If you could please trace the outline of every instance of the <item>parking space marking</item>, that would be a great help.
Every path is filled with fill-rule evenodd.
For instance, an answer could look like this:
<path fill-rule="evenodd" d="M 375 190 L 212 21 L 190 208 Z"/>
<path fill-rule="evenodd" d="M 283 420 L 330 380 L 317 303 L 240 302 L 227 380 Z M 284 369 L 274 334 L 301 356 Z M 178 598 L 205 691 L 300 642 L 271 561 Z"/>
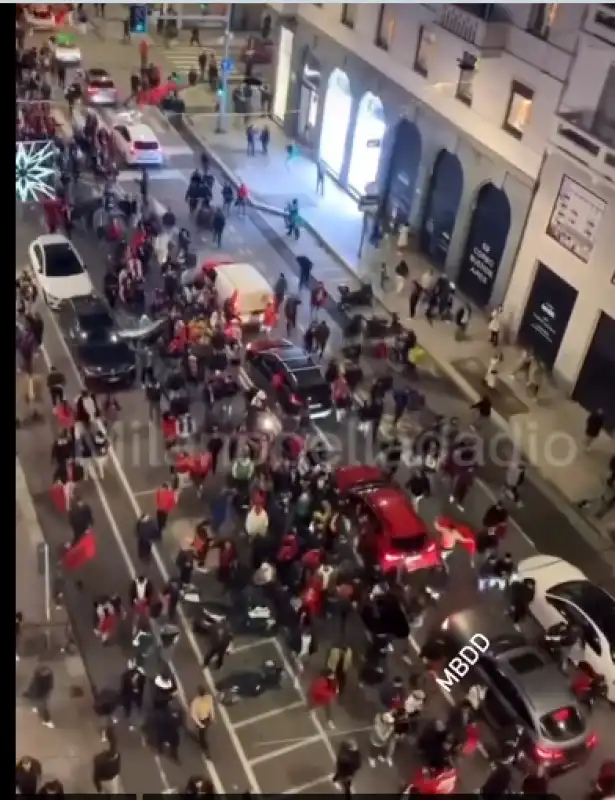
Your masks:
<path fill-rule="evenodd" d="M 319 734 L 313 736 L 301 739 L 280 749 L 269 752 L 250 760 L 250 766 L 253 767 L 257 765 L 286 755 L 303 747 L 323 742 Z"/>
<path fill-rule="evenodd" d="M 154 488 L 141 491 L 135 492 L 135 497 L 137 498 L 141 497 L 150 496 L 156 493 L 157 492 L 159 487 Z"/>
<path fill-rule="evenodd" d="M 295 794 L 299 794 L 315 787 L 323 783 L 332 783 L 332 775 L 330 774 L 315 779 L 303 784 L 292 787 L 282 792 L 281 795 Z"/>
<path fill-rule="evenodd" d="M 255 640 L 239 646 L 233 646 L 231 650 L 228 651 L 228 655 L 230 656 L 254 649 L 260 647 L 267 645 L 275 645 L 275 639 L 271 638 L 264 638 L 266 639 Z"/>
<path fill-rule="evenodd" d="M 301 700 L 284 706 L 279 706 L 273 709 L 237 722 L 233 723 L 236 730 L 244 728 L 292 710 L 303 708 L 305 708 L 305 704 Z"/>

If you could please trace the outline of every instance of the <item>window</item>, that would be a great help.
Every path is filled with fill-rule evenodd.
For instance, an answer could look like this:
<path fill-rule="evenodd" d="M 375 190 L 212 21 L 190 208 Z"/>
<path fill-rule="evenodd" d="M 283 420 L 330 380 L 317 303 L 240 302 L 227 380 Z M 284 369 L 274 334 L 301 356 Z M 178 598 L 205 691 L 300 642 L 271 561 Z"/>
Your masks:
<path fill-rule="evenodd" d="M 559 3 L 552 3 L 550 4 L 532 4 L 531 11 L 528 27 L 528 32 L 540 38 L 545 39 L 548 37 L 551 28 L 557 16 Z"/>
<path fill-rule="evenodd" d="M 353 29 L 355 25 L 357 8 L 357 4 L 342 4 L 341 19 L 342 24 L 351 29 Z"/>
<path fill-rule="evenodd" d="M 375 41 L 376 46 L 386 51 L 390 48 L 392 41 L 395 27 L 394 8 L 396 7 L 388 4 L 379 4 Z"/>
<path fill-rule="evenodd" d="M 514 80 L 511 89 L 510 97 L 503 126 L 506 131 L 516 138 L 521 139 L 525 131 L 525 129 L 530 119 L 533 101 L 534 91 L 528 87 Z"/>
<path fill-rule="evenodd" d="M 473 98 L 473 82 L 476 70 L 477 60 L 473 54 L 464 51 L 463 57 L 458 62 L 460 71 L 456 94 L 457 99 L 461 100 L 466 105 L 471 106 Z"/>
<path fill-rule="evenodd" d="M 420 27 L 418 41 L 414 64 L 414 70 L 424 77 L 428 76 L 430 58 L 434 50 L 435 40 L 435 34 L 427 29 L 423 26 Z"/>
<path fill-rule="evenodd" d="M 82 266 L 71 247 L 63 244 L 50 244 L 45 246 L 44 250 L 45 256 L 45 272 L 48 277 L 70 277 L 82 274 L 84 271 Z"/>

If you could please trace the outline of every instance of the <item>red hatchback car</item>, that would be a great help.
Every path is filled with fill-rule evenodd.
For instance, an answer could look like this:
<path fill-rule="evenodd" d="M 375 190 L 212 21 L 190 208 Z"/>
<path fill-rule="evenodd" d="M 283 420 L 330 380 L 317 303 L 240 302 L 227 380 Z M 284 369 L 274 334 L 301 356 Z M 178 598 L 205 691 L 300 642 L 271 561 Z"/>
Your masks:
<path fill-rule="evenodd" d="M 360 465 L 337 468 L 335 478 L 338 489 L 346 501 L 350 503 L 361 531 L 357 549 L 362 556 L 376 562 L 385 573 L 399 570 L 410 572 L 441 567 L 442 563 L 437 545 L 430 538 L 425 524 L 415 511 L 408 497 L 400 487 L 389 481 L 378 467 Z"/>

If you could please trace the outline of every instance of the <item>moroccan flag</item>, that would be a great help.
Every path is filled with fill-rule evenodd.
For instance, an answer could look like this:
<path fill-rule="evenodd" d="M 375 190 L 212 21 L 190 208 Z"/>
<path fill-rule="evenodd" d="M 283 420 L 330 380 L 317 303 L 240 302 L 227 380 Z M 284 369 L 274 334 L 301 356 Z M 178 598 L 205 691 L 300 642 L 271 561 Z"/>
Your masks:
<path fill-rule="evenodd" d="M 66 570 L 70 571 L 77 570 L 96 557 L 97 549 L 95 535 L 93 529 L 88 529 L 82 537 L 77 542 L 68 549 L 63 557 L 63 564 Z"/>

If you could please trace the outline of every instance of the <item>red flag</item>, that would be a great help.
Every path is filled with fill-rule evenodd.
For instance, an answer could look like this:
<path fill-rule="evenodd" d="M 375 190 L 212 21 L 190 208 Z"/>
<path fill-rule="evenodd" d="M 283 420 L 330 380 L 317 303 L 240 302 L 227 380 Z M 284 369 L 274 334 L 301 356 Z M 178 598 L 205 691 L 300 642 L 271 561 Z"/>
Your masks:
<path fill-rule="evenodd" d="M 50 496 L 53 503 L 59 513 L 67 513 L 67 490 L 65 485 L 60 482 L 55 482 L 50 489 Z"/>
<path fill-rule="evenodd" d="M 65 568 L 70 571 L 78 569 L 96 557 L 97 547 L 93 529 L 88 529 L 84 535 L 72 546 L 68 549 L 63 558 L 63 564 Z"/>

